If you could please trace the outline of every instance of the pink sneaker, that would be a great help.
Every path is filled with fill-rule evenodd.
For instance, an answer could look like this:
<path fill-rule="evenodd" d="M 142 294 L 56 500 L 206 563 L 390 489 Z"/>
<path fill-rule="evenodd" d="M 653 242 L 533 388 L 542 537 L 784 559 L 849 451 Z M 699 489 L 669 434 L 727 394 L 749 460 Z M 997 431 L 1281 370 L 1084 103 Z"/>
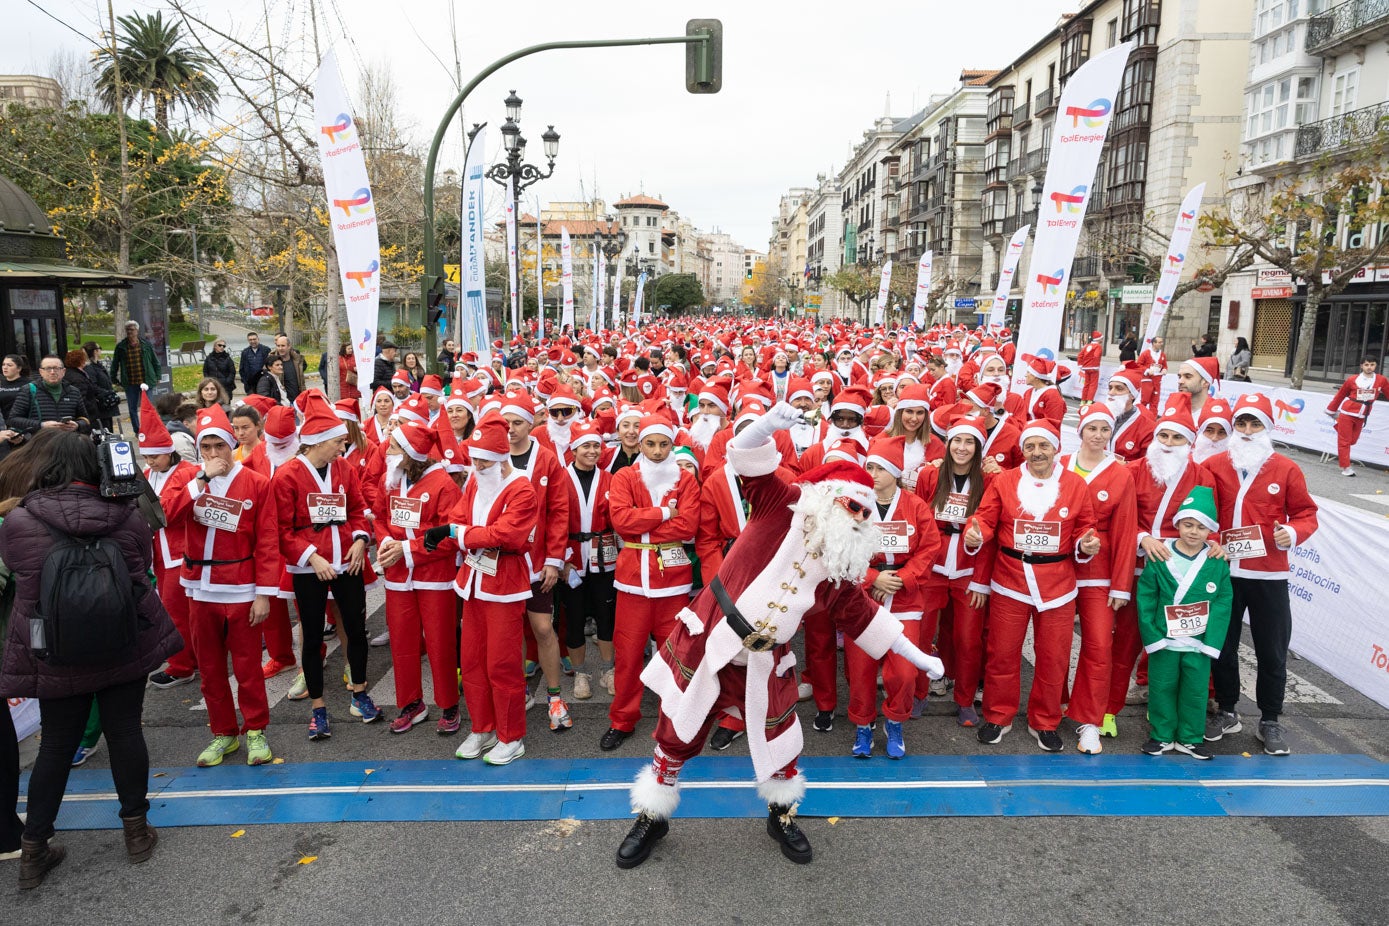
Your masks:
<path fill-rule="evenodd" d="M 422 701 L 417 700 L 403 708 L 398 716 L 390 723 L 390 731 L 399 735 L 409 731 L 412 727 L 428 720 L 428 710 Z"/>

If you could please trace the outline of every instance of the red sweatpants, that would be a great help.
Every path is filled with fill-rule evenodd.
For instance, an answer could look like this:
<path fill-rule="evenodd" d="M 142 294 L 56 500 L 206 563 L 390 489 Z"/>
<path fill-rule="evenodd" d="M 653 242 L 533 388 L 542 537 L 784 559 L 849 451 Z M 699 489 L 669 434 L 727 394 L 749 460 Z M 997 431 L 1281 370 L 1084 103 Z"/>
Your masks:
<path fill-rule="evenodd" d="M 677 774 L 681 765 L 698 755 L 705 747 L 711 722 L 729 708 L 735 708 L 741 713 L 746 707 L 746 667 L 730 665 L 719 671 L 720 693 L 699 731 L 688 744 L 680 739 L 672 723 L 663 711 L 657 711 L 657 725 L 653 736 L 657 744 L 657 758 L 664 756 L 674 768 L 670 770 Z M 797 694 L 794 676 L 788 673 L 786 677 L 772 676 L 767 694 L 768 702 L 768 718 L 781 718 L 780 722 L 766 730 L 767 739 L 772 739 L 782 734 L 799 721 L 795 708 Z M 778 778 L 795 776 L 797 760 L 793 760 L 771 777 Z"/>
<path fill-rule="evenodd" d="M 188 591 L 179 584 L 179 568 L 163 568 L 155 565 L 156 588 L 160 599 L 184 641 L 184 647 L 168 658 L 167 673 L 175 677 L 186 678 L 194 673 L 196 666 L 189 617 Z M 162 557 L 156 544 L 156 555 Z"/>
<path fill-rule="evenodd" d="M 525 622 L 525 602 L 494 602 L 474 599 L 464 600 L 459 649 L 464 699 L 471 720 L 472 732 L 486 733 L 495 731 L 502 742 L 513 742 L 524 737 L 526 730 L 525 704 L 526 682 L 518 654 L 521 650 L 522 628 Z"/>
<path fill-rule="evenodd" d="M 805 666 L 801 677 L 812 686 L 814 703 L 817 711 L 834 711 L 837 705 L 836 648 L 836 628 L 828 612 L 823 611 L 803 618 L 801 626 L 804 640 Z"/>
<path fill-rule="evenodd" d="M 1335 427 L 1337 438 L 1338 463 L 1342 469 L 1349 468 L 1351 464 L 1351 448 L 1359 440 L 1366 419 L 1354 417 L 1341 412 L 1336 418 Z"/>
<path fill-rule="evenodd" d="M 648 638 L 654 637 L 657 647 L 663 645 L 676 625 L 675 615 L 689 604 L 688 596 L 683 593 L 672 596 L 651 598 L 618 590 L 613 638 L 614 652 L 614 681 L 615 695 L 608 711 L 611 728 L 632 732 L 641 718 L 641 701 L 644 687 L 640 677 L 644 663 L 644 651 Z"/>
<path fill-rule="evenodd" d="M 1160 377 L 1151 379 L 1145 377 L 1141 382 L 1140 393 L 1140 402 L 1156 414 L 1161 396 L 1162 385 Z"/>
<path fill-rule="evenodd" d="M 386 618 L 391 637 L 391 654 L 395 677 L 397 707 L 402 709 L 423 697 L 422 684 L 420 641 L 423 635 L 425 653 L 429 656 L 434 702 L 442 709 L 454 708 L 459 702 L 457 672 L 459 666 L 455 606 L 458 596 L 453 589 L 401 591 L 386 589 Z"/>
<path fill-rule="evenodd" d="M 188 607 L 194 649 L 200 676 L 200 685 L 207 709 L 210 729 L 215 736 L 234 736 L 245 731 L 266 729 L 269 721 L 269 710 L 261 663 L 261 642 L 259 628 L 251 625 L 249 619 L 251 603 L 216 603 L 191 600 Z M 234 702 L 226 670 L 229 654 L 238 689 Z M 244 723 L 239 725 L 236 716 L 238 702 Z"/>
<path fill-rule="evenodd" d="M 1081 400 L 1082 404 L 1088 404 L 1093 402 L 1096 396 L 1100 377 L 1100 370 L 1081 369 L 1082 385 L 1082 393 Z"/>
<path fill-rule="evenodd" d="M 288 599 L 277 596 L 270 597 L 270 614 L 266 621 L 259 626 L 268 656 L 291 666 L 296 663 L 288 604 Z"/>
<path fill-rule="evenodd" d="M 1006 726 L 1012 723 L 1020 708 L 1022 647 L 1030 619 L 1032 623 L 1036 663 L 1031 690 L 1028 697 L 1027 718 L 1029 726 L 1038 730 L 1055 730 L 1060 724 L 1062 694 L 1066 684 L 1075 609 L 1073 604 L 1036 612 L 1030 604 L 1007 597 L 995 591 L 990 597 L 983 705 L 984 721 Z"/>
<path fill-rule="evenodd" d="M 971 578 L 967 576 L 948 582 L 947 601 L 941 613 L 938 650 L 946 668 L 946 676 L 954 680 L 954 700 L 958 706 L 972 706 L 979 683 L 984 674 L 985 656 L 985 621 L 988 607 L 975 609 L 970 602 L 969 583 Z M 929 677 L 920 672 L 917 685 L 919 698 L 925 695 L 921 691 L 924 682 L 929 683 Z"/>
<path fill-rule="evenodd" d="M 1105 713 L 1117 715 L 1124 707 L 1130 680 L 1133 675 L 1135 664 L 1142 649 L 1138 626 L 1137 605 L 1131 602 L 1115 613 L 1112 655 L 1112 665 Z"/>
<path fill-rule="evenodd" d="M 1081 632 L 1080 652 L 1066 715 L 1079 724 L 1100 725 L 1107 710 L 1115 639 L 1115 611 L 1108 606 L 1109 589 L 1105 587 L 1082 586 L 1078 588 L 1077 607 L 1080 616 Z"/>
<path fill-rule="evenodd" d="M 884 686 L 882 713 L 886 719 L 901 722 L 909 718 L 918 674 L 917 668 L 902 656 L 889 652 L 880 660 L 873 658 L 852 641 L 846 641 L 845 650 L 846 666 L 849 678 L 849 695 L 848 718 L 856 726 L 867 726 L 874 723 L 878 712 L 877 697 L 877 673 L 881 665 Z M 903 620 L 903 635 L 915 645 L 919 645 L 925 631 L 934 631 L 934 619 L 929 627 L 924 628 L 922 620 Z"/>

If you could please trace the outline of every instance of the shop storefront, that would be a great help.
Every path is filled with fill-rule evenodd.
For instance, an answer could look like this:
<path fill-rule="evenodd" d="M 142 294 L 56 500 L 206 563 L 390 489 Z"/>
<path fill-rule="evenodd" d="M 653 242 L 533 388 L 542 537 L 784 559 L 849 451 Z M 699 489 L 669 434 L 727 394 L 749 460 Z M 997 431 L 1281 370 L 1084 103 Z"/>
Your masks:
<path fill-rule="evenodd" d="M 1366 269 L 1364 282 L 1351 284 L 1343 293 L 1330 297 L 1319 308 L 1306 375 L 1307 379 L 1337 382 L 1358 371 L 1359 363 L 1366 357 L 1373 357 L 1383 366 L 1386 353 L 1386 322 L 1389 318 L 1389 267 L 1377 269 Z M 1299 287 L 1290 300 L 1290 323 L 1284 366 L 1285 375 L 1290 375 L 1297 350 L 1305 303 L 1305 287 Z M 1256 339 L 1260 336 L 1259 319 L 1256 313 L 1255 326 Z M 1256 303 L 1259 313 L 1265 308 L 1262 300 Z M 1259 349 L 1254 347 L 1255 364 L 1258 365 Z"/>

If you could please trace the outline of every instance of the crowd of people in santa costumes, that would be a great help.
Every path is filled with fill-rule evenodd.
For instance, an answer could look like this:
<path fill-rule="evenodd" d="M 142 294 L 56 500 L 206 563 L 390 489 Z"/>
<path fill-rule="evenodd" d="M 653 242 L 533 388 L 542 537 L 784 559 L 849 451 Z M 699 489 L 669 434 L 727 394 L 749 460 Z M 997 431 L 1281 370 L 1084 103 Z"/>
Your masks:
<path fill-rule="evenodd" d="M 1247 616 L 1258 662 L 1259 739 L 1271 755 L 1291 752 L 1280 723 L 1289 633 L 1288 554 L 1316 529 L 1316 507 L 1295 464 L 1272 451 L 1268 401 L 1254 394 L 1226 401 L 1211 357 L 1177 364 L 1179 388 L 1156 413 L 1153 381 L 1168 364 L 1159 342 L 1136 364 L 1097 383 L 1089 354 L 1080 363 L 1088 398 L 1076 426 L 1058 385 L 1069 372 L 1052 358 L 1016 355 L 1004 331 L 697 319 L 494 344 L 492 353 L 464 354 L 447 382 L 427 374 L 418 392 L 333 403 L 313 388 L 287 406 L 254 395 L 228 413 L 209 407 L 196 420 L 199 460 L 179 460 L 152 409 L 139 439 L 148 477 L 170 517 L 154 558 L 159 593 L 189 645 L 151 678 L 160 687 L 200 679 L 213 740 L 197 761 L 212 767 L 244 745 L 252 765 L 270 761 L 265 679 L 300 670 L 288 698 L 308 701 L 309 738 L 327 741 L 339 709 L 369 724 L 384 715 L 370 695 L 369 641 L 388 647 L 396 694 L 384 727 L 401 736 L 432 720 L 440 737 L 463 735 L 453 755 L 503 766 L 525 755 L 528 707 L 544 705 L 553 734 L 580 727 L 573 704 L 610 696 L 606 717 L 584 733 L 606 753 L 620 751 L 642 726 L 645 688 L 657 693 L 654 759 L 632 793 L 638 820 L 617 861 L 637 865 L 667 830 L 681 766 L 709 744 L 718 751 L 745 738 L 778 845 L 797 862 L 811 857 L 793 810 L 801 795 L 799 701 L 814 733 L 831 735 L 843 709 L 854 729 L 842 748 L 858 758 L 929 750 L 934 700 L 985 746 L 999 743 L 1022 714 L 1040 749 L 1100 753 L 1145 681 L 1141 655 L 1160 625 L 1144 623 L 1133 593 L 1146 564 L 1169 562 L 1205 487 L 1217 506 L 1207 559 L 1230 564 L 1231 619 L 1204 638 L 1217 708 L 1204 735 L 1212 741 L 1240 732 L 1237 646 Z M 1386 389 L 1382 377 L 1355 380 L 1333 404 L 1348 433 Z M 381 574 L 387 632 L 367 641 L 365 593 Z M 323 678 L 327 635 L 342 641 L 345 694 Z M 1023 647 L 1030 627 L 1035 655 L 1030 692 L 1023 701 Z M 1012 391 L 1012 373 L 1026 373 L 1027 391 Z M 1165 699 L 1176 669 L 1162 666 Z"/>

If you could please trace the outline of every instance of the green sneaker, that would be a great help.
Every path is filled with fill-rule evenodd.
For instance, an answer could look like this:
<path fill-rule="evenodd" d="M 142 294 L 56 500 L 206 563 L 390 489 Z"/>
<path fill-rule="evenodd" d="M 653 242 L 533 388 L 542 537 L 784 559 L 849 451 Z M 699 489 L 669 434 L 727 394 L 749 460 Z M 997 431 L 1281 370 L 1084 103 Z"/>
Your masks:
<path fill-rule="evenodd" d="M 303 672 L 301 671 L 287 693 L 286 697 L 290 700 L 302 700 L 308 697 L 307 683 Z"/>
<path fill-rule="evenodd" d="M 238 736 L 214 736 L 212 741 L 197 758 L 197 767 L 213 767 L 221 764 L 224 757 L 237 751 L 241 745 Z"/>
<path fill-rule="evenodd" d="M 246 738 L 247 752 L 247 764 L 251 766 L 257 766 L 271 763 L 274 758 L 268 744 L 264 730 L 247 731 Z"/>
<path fill-rule="evenodd" d="M 1115 738 L 1118 736 L 1116 718 L 1114 714 L 1105 714 L 1102 723 L 1099 728 L 1100 735 Z"/>

